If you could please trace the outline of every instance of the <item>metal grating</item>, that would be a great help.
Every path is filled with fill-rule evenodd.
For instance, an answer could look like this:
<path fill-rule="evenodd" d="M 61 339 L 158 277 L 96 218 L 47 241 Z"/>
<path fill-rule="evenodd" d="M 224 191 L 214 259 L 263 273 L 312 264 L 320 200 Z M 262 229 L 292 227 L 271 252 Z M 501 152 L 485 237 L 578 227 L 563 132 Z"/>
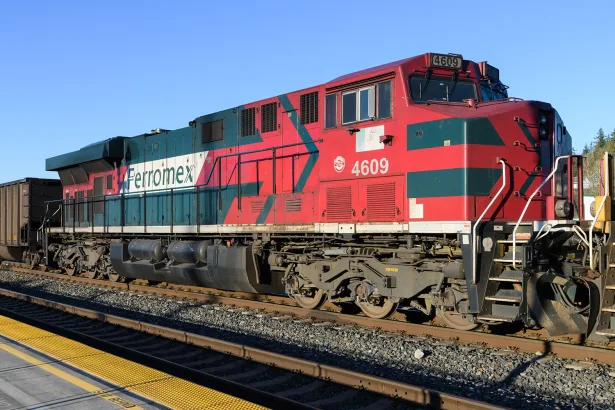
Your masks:
<path fill-rule="evenodd" d="M 339 187 L 328 187 L 326 190 L 326 218 L 330 221 L 350 221 L 352 217 L 352 188 L 349 186 L 341 186 Z"/>
<path fill-rule="evenodd" d="M 302 199 L 299 198 L 295 199 L 287 199 L 285 203 L 285 211 L 290 213 L 291 212 L 300 212 L 301 210 L 301 200 Z"/>
<path fill-rule="evenodd" d="M 255 113 L 255 107 L 251 108 L 245 109 L 241 111 L 241 136 L 243 137 L 252 135 L 256 134 Z"/>
<path fill-rule="evenodd" d="M 368 184 L 366 193 L 367 199 L 366 217 L 368 221 L 394 220 L 396 216 L 395 189 L 396 187 L 394 182 L 389 182 L 391 183 Z"/>
<path fill-rule="evenodd" d="M 301 95 L 300 98 L 300 110 L 301 124 L 306 124 L 318 122 L 318 91 L 310 93 Z"/>
<path fill-rule="evenodd" d="M 261 106 L 261 133 L 269 132 L 277 130 L 277 103 L 273 102 L 274 103 L 265 104 Z"/>
<path fill-rule="evenodd" d="M 263 207 L 265 201 L 259 200 L 255 201 L 252 201 L 251 206 L 251 212 L 254 213 L 260 213 Z"/>

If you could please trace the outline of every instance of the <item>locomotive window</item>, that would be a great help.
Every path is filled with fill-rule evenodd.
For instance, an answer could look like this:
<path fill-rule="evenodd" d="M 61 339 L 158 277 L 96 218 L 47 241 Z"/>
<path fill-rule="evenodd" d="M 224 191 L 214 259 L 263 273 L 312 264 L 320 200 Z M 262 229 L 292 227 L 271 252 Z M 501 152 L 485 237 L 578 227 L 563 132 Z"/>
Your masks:
<path fill-rule="evenodd" d="M 391 81 L 388 81 L 377 84 L 377 88 L 378 99 L 377 108 L 377 114 L 379 119 L 391 117 Z"/>
<path fill-rule="evenodd" d="M 209 122 L 201 124 L 202 143 L 206 143 L 223 140 L 224 132 L 224 119 Z"/>
<path fill-rule="evenodd" d="M 246 109 L 241 111 L 241 136 L 243 137 L 252 135 L 256 134 L 255 113 L 255 107 Z"/>
<path fill-rule="evenodd" d="M 277 102 L 272 102 L 274 103 L 265 104 L 261 106 L 261 131 L 263 133 L 277 130 Z"/>
<path fill-rule="evenodd" d="M 311 92 L 313 93 L 304 94 L 300 96 L 300 114 L 301 124 L 306 124 L 318 122 L 318 92 Z"/>
<path fill-rule="evenodd" d="M 342 110 L 343 124 L 372 119 L 375 117 L 375 87 L 373 86 L 345 93 L 342 96 Z"/>
<path fill-rule="evenodd" d="M 107 175 L 106 180 L 106 188 L 107 190 L 111 190 L 113 188 L 112 175 Z"/>
<path fill-rule="evenodd" d="M 343 94 L 342 99 L 342 123 L 346 124 L 358 121 L 357 120 L 357 113 L 356 92 L 347 93 Z"/>
<path fill-rule="evenodd" d="M 337 125 L 337 94 L 330 94 L 325 97 L 325 128 L 335 128 Z"/>
<path fill-rule="evenodd" d="M 477 99 L 476 85 L 472 81 L 454 80 L 450 78 L 438 77 L 410 76 L 410 91 L 412 100 L 417 103 L 423 103 L 430 100 L 454 102 L 462 102 L 467 99 Z"/>

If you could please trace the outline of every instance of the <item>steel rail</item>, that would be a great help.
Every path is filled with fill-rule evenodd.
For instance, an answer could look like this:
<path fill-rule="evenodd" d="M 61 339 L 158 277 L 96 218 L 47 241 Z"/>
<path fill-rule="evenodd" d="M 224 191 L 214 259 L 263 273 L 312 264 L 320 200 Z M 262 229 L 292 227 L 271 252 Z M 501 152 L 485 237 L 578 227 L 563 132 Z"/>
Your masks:
<path fill-rule="evenodd" d="M 475 344 L 484 344 L 492 348 L 513 349 L 527 353 L 553 354 L 558 357 L 581 361 L 591 358 L 599 363 L 615 365 L 615 350 L 603 347 L 582 345 L 552 340 L 556 338 L 539 339 L 517 336 L 492 334 L 483 332 L 458 330 L 446 327 L 413 323 L 389 319 L 374 319 L 369 317 L 324 310 L 310 310 L 287 304 L 292 301 L 285 297 L 237 292 L 214 291 L 209 293 L 203 293 L 128 283 L 124 283 L 70 276 L 55 273 L 38 271 L 16 267 L 10 267 L 14 271 L 59 280 L 63 280 L 95 286 L 107 287 L 125 291 L 211 303 L 218 303 L 239 308 L 253 309 L 292 315 L 297 318 L 305 318 L 367 328 L 374 328 L 384 331 L 426 336 L 444 340 L 455 340 L 460 343 Z M 196 287 L 180 286 L 184 289 L 189 288 L 202 290 Z M 579 342 L 585 340 L 579 335 Z M 206 288 L 202 291 L 210 290 Z"/>
<path fill-rule="evenodd" d="M 0 295 L 94 320 L 185 343 L 206 348 L 213 351 L 299 373 L 331 382 L 389 396 L 396 399 L 401 399 L 427 408 L 478 410 L 499 409 L 503 407 L 400 382 L 385 379 L 293 357 L 184 331 L 92 310 L 69 305 L 0 288 Z M 204 373 L 151 356 L 90 336 L 31 318 L 0 307 L 0 313 L 4 313 L 8 316 L 18 316 L 18 320 L 31 323 L 38 327 L 62 333 L 70 332 L 72 337 L 93 343 L 107 351 L 129 350 L 131 355 L 142 355 L 141 359 L 145 359 L 168 370 L 171 365 L 190 381 L 200 378 L 201 383 Z M 268 403 L 276 408 L 312 408 L 303 404 L 210 375 L 219 385 L 225 388 L 234 387 L 230 394 L 241 394 L 247 400 L 259 399 L 258 403 Z M 241 389 L 249 389 L 248 395 Z M 199 373 L 196 379 L 193 373 Z"/>

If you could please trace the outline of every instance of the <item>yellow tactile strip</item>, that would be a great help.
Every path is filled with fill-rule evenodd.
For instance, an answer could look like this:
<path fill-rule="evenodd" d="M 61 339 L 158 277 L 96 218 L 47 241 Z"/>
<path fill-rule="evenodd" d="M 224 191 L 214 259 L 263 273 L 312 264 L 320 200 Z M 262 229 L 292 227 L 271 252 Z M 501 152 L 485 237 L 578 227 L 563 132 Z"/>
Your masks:
<path fill-rule="evenodd" d="M 104 352 L 75 341 L 71 340 L 0 315 L 0 334 L 53 358 L 107 381 L 123 389 L 151 399 L 166 406 L 176 409 L 213 409 L 217 410 L 232 409 L 263 409 L 263 407 L 255 404 L 182 379 L 177 378 L 165 373 Z"/>

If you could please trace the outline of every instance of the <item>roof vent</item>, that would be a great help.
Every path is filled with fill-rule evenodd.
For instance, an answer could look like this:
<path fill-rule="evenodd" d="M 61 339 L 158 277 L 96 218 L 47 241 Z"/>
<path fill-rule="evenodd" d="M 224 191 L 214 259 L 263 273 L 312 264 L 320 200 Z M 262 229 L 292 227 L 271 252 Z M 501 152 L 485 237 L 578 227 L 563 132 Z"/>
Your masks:
<path fill-rule="evenodd" d="M 151 130 L 151 134 L 158 134 L 165 133 L 169 132 L 169 130 L 160 128 L 155 129 Z"/>

